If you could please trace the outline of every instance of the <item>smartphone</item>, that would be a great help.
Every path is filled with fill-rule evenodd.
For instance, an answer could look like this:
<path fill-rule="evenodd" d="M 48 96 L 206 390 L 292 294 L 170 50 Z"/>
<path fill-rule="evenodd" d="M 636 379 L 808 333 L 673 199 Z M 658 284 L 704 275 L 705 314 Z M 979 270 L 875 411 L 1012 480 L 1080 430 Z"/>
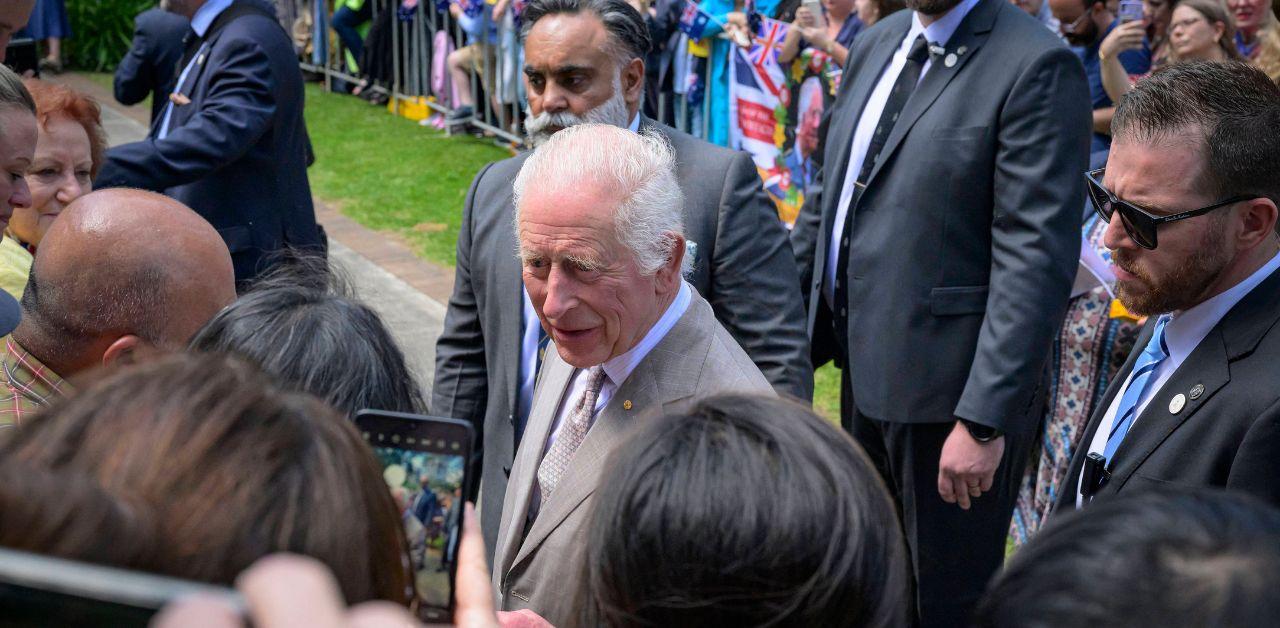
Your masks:
<path fill-rule="evenodd" d="M 815 18 L 814 28 L 826 28 L 826 23 L 824 10 L 820 0 L 803 0 L 802 5 L 808 9 Z"/>
<path fill-rule="evenodd" d="M 1143 2 L 1140 0 L 1121 0 L 1119 4 L 1118 16 L 1121 23 L 1125 23 L 1129 22 L 1142 20 L 1144 16 Z"/>
<path fill-rule="evenodd" d="M 471 458 L 474 435 L 469 423 L 452 419 L 377 410 L 363 410 L 356 413 L 355 424 L 372 449 L 398 508 L 408 541 L 415 589 L 418 597 L 418 615 L 424 622 L 452 622 L 458 546 L 460 542 L 463 504 L 471 489 Z"/>
<path fill-rule="evenodd" d="M 175 599 L 201 593 L 224 599 L 242 617 L 246 617 L 244 600 L 236 591 L 224 587 L 0 548 L 0 610 L 0 626 L 21 628 L 51 626 L 94 626 L 145 627 L 164 606 Z"/>

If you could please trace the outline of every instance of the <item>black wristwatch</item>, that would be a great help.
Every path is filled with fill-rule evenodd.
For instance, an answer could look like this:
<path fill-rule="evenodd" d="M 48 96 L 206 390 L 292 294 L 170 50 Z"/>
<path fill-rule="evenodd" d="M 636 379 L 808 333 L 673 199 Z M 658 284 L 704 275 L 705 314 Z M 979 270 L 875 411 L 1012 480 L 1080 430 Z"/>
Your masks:
<path fill-rule="evenodd" d="M 1003 435 L 1002 431 L 996 428 L 980 424 L 964 419 L 959 419 L 969 433 L 972 438 L 978 442 L 989 442 Z"/>

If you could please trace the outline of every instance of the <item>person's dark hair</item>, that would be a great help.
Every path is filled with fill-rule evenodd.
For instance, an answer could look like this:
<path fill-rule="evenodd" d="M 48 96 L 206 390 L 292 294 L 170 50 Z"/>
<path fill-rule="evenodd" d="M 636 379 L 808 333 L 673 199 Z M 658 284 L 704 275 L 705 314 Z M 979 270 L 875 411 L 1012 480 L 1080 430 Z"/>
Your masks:
<path fill-rule="evenodd" d="M 624 0 L 531 0 L 526 6 L 522 15 L 522 42 L 538 20 L 548 16 L 562 14 L 574 15 L 586 12 L 592 14 L 602 21 L 609 34 L 613 48 L 610 52 L 621 66 L 636 58 L 644 59 L 652 47 L 651 35 L 644 19 L 637 10 Z"/>
<path fill-rule="evenodd" d="M 154 560 L 154 539 L 157 532 L 153 510 L 139 502 L 129 503 L 105 491 L 91 478 L 83 474 L 40 469 L 12 460 L 0 461 L 0 514 L 0 547 L 67 559 L 127 568 L 142 569 Z"/>
<path fill-rule="evenodd" d="M 1219 198 L 1237 195 L 1256 195 L 1280 203 L 1280 133 L 1263 131 L 1280 129 L 1280 87 L 1253 65 L 1237 61 L 1190 61 L 1171 65 L 1140 81 L 1118 104 L 1112 123 L 1112 136 L 1116 141 L 1152 142 L 1187 136 L 1189 130 L 1203 138 L 1204 154 L 1204 174 L 1201 182 L 1207 192 Z"/>
<path fill-rule="evenodd" d="M 189 346 L 195 351 L 232 353 L 249 360 L 291 388 L 316 395 L 350 417 L 363 408 L 422 414 L 426 408 L 419 385 L 407 366 L 405 357 L 377 313 L 351 295 L 345 281 L 331 272 L 321 257 L 296 257 L 257 282 L 252 289 L 209 321 L 192 339 Z"/>
<path fill-rule="evenodd" d="M 849 437 L 802 406 L 776 398 L 735 395 L 707 398 L 688 412 L 654 418 L 614 453 L 598 491 L 587 537 L 579 604 L 582 625 L 622 626 L 904 626 L 906 621 L 908 575 L 904 542 L 895 509 L 875 469 Z"/>
<path fill-rule="evenodd" d="M 215 355 L 176 354 L 109 374 L 71 397 L 55 402 L 37 418 L 13 429 L 0 443 L 0 460 L 63 476 L 84 476 L 122 504 L 142 504 L 154 513 L 153 553 L 143 564 L 130 566 L 167 575 L 228 585 L 258 558 L 280 551 L 313 556 L 334 571 L 347 601 L 382 599 L 408 604 L 411 592 L 408 550 L 399 514 L 372 453 L 351 424 L 313 396 L 281 390 L 262 372 L 237 358 Z M 81 504 L 80 512 L 100 505 L 98 500 Z M 117 542 L 106 534 L 96 536 L 100 544 Z"/>
<path fill-rule="evenodd" d="M 28 111 L 32 114 L 36 115 L 36 105 L 30 93 L 24 85 L 20 76 L 7 67 L 0 63 L 0 108 L 15 107 Z"/>
<path fill-rule="evenodd" d="M 1225 628 L 1273 625 L 1280 616 L 1280 552 L 1280 511 L 1254 499 L 1218 490 L 1177 490 L 1111 498 L 1053 520 L 1012 558 L 992 582 L 975 615 L 978 628 L 1032 627 L 1155 626 L 1170 628 L 1210 626 Z"/>

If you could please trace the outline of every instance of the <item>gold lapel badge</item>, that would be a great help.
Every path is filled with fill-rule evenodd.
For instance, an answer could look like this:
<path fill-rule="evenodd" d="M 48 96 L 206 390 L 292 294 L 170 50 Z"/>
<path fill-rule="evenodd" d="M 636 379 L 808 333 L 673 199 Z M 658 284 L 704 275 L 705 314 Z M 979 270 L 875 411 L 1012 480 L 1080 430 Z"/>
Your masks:
<path fill-rule="evenodd" d="M 169 94 L 169 99 L 175 106 L 184 106 L 190 104 L 191 100 L 185 95 L 177 92 Z"/>

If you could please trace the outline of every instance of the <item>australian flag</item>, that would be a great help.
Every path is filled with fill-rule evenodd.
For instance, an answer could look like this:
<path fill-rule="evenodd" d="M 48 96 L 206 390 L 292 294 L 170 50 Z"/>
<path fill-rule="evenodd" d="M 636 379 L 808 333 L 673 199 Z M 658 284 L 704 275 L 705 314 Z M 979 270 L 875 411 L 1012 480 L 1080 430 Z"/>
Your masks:
<path fill-rule="evenodd" d="M 678 28 L 687 35 L 690 39 L 695 40 L 702 39 L 703 35 L 710 20 L 710 16 L 706 13 L 700 10 L 696 3 L 690 1 L 686 3 L 686 7 L 683 12 L 679 21 Z"/>

